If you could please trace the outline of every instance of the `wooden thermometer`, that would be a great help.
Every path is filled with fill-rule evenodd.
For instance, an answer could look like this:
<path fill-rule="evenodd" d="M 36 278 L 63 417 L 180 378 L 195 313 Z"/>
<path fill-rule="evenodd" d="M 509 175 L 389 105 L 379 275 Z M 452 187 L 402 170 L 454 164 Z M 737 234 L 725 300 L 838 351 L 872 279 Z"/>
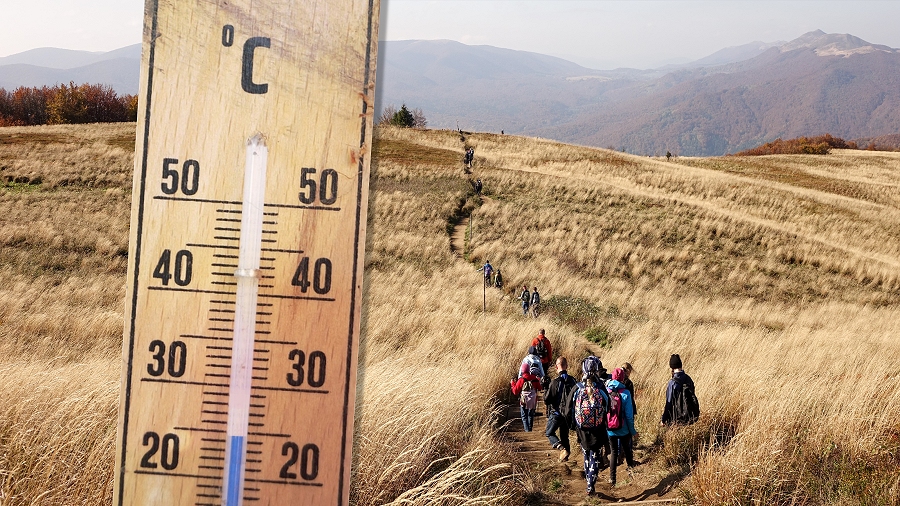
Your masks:
<path fill-rule="evenodd" d="M 141 93 L 138 118 L 114 503 L 118 505 L 344 505 L 348 504 L 353 425 L 379 0 L 146 0 Z"/>

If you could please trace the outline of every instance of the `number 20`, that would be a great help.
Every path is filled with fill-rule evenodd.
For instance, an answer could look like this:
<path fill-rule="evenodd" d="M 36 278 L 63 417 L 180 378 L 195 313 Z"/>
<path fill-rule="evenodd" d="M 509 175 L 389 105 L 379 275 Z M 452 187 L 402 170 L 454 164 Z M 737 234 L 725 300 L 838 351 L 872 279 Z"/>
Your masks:
<path fill-rule="evenodd" d="M 285 442 L 282 448 L 282 455 L 289 457 L 288 461 L 284 464 L 280 471 L 279 476 L 286 479 L 297 479 L 297 474 L 290 469 L 300 460 L 299 472 L 302 478 L 309 481 L 316 479 L 319 469 L 319 449 L 317 445 L 313 444 L 305 444 L 301 450 L 297 444 L 293 442 Z"/>

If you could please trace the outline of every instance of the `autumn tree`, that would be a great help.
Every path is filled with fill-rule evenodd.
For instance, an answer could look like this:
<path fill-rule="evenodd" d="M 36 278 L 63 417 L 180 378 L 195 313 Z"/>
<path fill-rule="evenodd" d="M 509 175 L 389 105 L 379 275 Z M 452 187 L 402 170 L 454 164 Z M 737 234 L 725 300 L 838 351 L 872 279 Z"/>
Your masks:
<path fill-rule="evenodd" d="M 76 85 L 71 81 L 68 85 L 36 88 L 20 87 L 12 92 L 0 88 L 0 126 L 32 125 L 51 124 L 135 121 L 137 116 L 137 97 L 133 95 L 118 96 L 111 87 L 99 84 L 86 84 Z"/>

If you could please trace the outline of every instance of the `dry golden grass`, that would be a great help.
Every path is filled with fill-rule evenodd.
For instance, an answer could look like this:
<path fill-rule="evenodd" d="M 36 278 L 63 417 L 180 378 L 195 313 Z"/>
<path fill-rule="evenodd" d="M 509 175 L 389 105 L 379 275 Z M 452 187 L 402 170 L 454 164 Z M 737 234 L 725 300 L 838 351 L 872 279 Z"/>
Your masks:
<path fill-rule="evenodd" d="M 509 285 L 538 284 L 545 293 L 580 297 L 602 307 L 616 308 L 600 324 L 611 335 L 612 347 L 604 356 L 605 362 L 631 361 L 637 369 L 640 432 L 644 441 L 665 441 L 664 455 L 672 463 L 695 464 L 687 493 L 700 504 L 848 504 L 858 503 L 897 504 L 900 499 L 900 393 L 899 353 L 894 343 L 900 329 L 900 237 L 897 180 L 900 175 L 900 156 L 843 151 L 828 157 L 799 156 L 740 159 L 679 159 L 674 163 L 602 151 L 492 135 L 469 137 L 476 148 L 477 172 L 492 200 L 477 210 L 473 256 L 501 265 Z M 678 351 L 696 382 L 705 415 L 692 429 L 663 431 L 656 427 L 667 377 L 667 356 Z"/>
<path fill-rule="evenodd" d="M 530 339 L 544 326 L 559 353 L 578 358 L 585 354 L 584 330 L 602 329 L 610 342 L 602 357 L 607 367 L 627 360 L 635 365 L 640 438 L 676 470 L 691 469 L 684 493 L 699 504 L 900 504 L 900 353 L 895 343 L 900 327 L 899 154 L 838 151 L 826 157 L 785 156 L 664 161 L 510 136 L 470 135 L 465 141 L 476 148 L 475 177 L 483 178 L 489 199 L 475 210 L 470 264 L 454 256 L 448 248 L 448 222 L 473 203 L 461 164 L 462 144 L 456 132 L 388 129 L 378 131 L 373 169 L 352 497 L 354 504 L 519 504 L 542 484 L 496 436 L 497 407 Z M 132 153 L 116 146 L 133 126 L 90 126 L 0 130 L 0 176 L 29 177 L 0 189 L 0 414 L 0 505 L 99 504 L 110 501 Z M 589 320 L 523 319 L 509 296 L 490 290 L 484 315 L 477 264 L 486 259 L 503 269 L 507 287 L 539 285 L 544 298 L 568 296 L 599 308 Z M 697 385 L 704 417 L 691 428 L 662 430 L 657 425 L 668 374 L 667 355 L 679 352 Z M 88 154 L 66 159 L 65 141 Z"/>
<path fill-rule="evenodd" d="M 95 124 L 88 128 L 74 129 L 66 125 L 29 127 L 5 127 L 0 134 L 0 181 L 26 184 L 42 184 L 48 188 L 54 188 L 71 186 L 93 188 L 115 187 L 130 190 L 135 137 L 135 123 L 111 123 L 107 124 Z"/>

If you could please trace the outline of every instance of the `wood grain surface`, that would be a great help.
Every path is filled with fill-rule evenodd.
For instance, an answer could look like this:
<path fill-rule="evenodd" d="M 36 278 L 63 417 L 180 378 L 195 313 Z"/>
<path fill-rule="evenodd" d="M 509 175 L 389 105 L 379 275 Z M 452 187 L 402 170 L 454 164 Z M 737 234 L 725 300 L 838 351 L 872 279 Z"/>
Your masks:
<path fill-rule="evenodd" d="M 379 5 L 379 0 L 193 0 L 147 0 L 133 196 L 114 503 L 120 505 L 223 505 L 222 489 L 237 268 L 247 139 L 261 133 L 268 149 L 249 435 L 247 441 L 245 504 L 339 505 L 348 503 L 352 440 Z"/>

